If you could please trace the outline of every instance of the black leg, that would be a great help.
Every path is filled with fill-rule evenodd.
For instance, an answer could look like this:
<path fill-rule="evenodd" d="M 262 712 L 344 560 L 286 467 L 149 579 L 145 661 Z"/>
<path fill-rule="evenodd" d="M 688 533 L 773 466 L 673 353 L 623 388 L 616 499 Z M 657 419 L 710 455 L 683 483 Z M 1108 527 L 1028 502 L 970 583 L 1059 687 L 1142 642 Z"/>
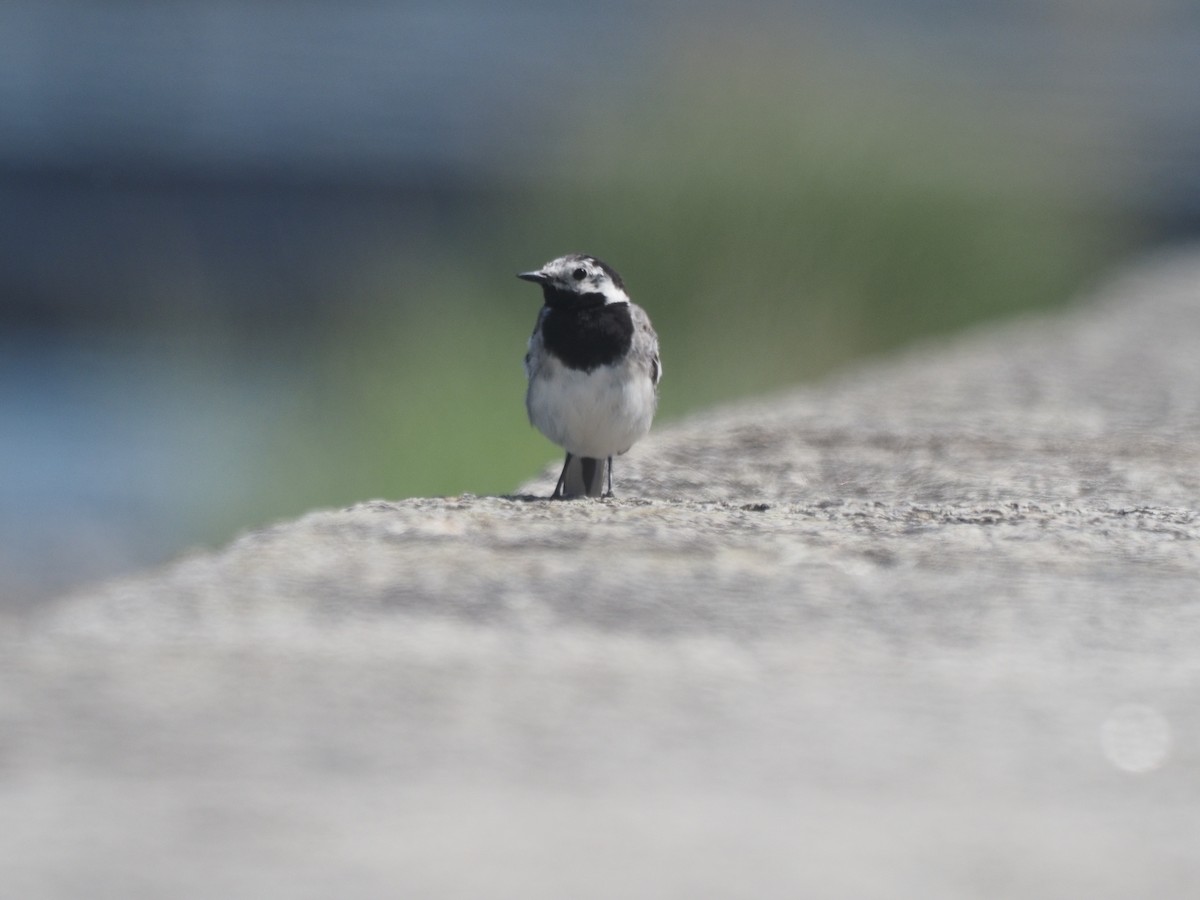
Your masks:
<path fill-rule="evenodd" d="M 572 455 L 567 452 L 564 465 L 554 492 L 551 496 L 551 499 L 564 499 L 563 491 L 568 468 L 572 459 Z"/>
<path fill-rule="evenodd" d="M 612 484 L 612 475 L 613 457 L 607 457 L 607 492 L 602 496 L 610 498 L 614 496 Z"/>

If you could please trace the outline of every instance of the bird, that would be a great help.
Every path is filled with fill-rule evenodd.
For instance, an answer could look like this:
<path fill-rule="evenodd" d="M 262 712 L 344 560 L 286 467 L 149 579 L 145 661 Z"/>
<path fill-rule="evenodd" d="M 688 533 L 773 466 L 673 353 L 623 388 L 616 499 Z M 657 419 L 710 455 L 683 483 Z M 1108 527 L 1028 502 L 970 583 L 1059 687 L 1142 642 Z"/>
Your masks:
<path fill-rule="evenodd" d="M 544 302 L 529 340 L 524 362 L 527 379 L 526 407 L 530 423 L 567 453 L 552 499 L 612 496 L 612 458 L 625 452 L 649 431 L 657 407 L 658 388 L 663 372 L 657 335 L 646 312 L 631 300 L 619 273 L 595 256 L 575 252 L 551 260 L 537 270 L 519 273 L 516 277 L 542 286 Z"/>

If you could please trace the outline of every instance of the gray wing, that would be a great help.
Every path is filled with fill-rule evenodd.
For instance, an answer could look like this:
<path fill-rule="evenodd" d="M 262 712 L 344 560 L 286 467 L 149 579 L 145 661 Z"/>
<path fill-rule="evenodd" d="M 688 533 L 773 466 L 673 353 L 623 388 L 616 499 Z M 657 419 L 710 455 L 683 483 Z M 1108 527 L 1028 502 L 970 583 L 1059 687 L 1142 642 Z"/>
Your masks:
<path fill-rule="evenodd" d="M 543 321 L 549 309 L 543 306 L 539 313 L 534 329 L 528 341 L 527 350 L 524 360 L 524 367 L 527 380 L 531 380 L 540 369 L 544 355 L 544 346 L 542 336 L 542 327 Z"/>
<path fill-rule="evenodd" d="M 632 358 L 646 368 L 653 384 L 657 386 L 661 379 L 663 372 L 660 356 L 658 338 L 647 314 L 640 306 L 630 303 L 631 316 L 634 326 L 633 344 L 631 350 Z"/>
<path fill-rule="evenodd" d="M 541 369 L 545 356 L 544 345 L 542 335 L 542 326 L 543 320 L 548 311 L 548 307 L 543 307 L 539 313 L 535 327 L 529 339 L 524 360 L 524 368 L 528 383 L 525 399 L 527 415 L 531 424 L 534 422 L 532 410 L 530 406 L 530 393 L 533 380 Z"/>

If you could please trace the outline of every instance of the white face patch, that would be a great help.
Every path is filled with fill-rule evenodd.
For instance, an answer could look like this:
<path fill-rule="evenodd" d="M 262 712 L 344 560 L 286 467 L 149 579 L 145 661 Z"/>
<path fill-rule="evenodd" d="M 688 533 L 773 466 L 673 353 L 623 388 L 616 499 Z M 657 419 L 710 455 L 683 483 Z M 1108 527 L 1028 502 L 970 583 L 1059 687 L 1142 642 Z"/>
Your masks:
<path fill-rule="evenodd" d="M 591 259 L 577 255 L 571 255 L 554 259 L 543 266 L 541 272 L 550 278 L 557 288 L 568 292 L 581 294 L 588 293 L 598 293 L 604 296 L 606 304 L 627 302 L 631 300 L 624 290 L 616 285 L 606 270 Z"/>

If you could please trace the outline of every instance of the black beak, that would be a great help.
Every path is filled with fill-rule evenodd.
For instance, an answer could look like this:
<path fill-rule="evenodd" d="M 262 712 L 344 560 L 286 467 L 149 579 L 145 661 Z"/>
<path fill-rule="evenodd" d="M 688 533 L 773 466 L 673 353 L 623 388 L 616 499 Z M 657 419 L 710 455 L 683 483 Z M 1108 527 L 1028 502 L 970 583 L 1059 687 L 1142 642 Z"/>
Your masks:
<path fill-rule="evenodd" d="M 518 273 L 516 277 L 520 279 L 543 285 L 549 280 L 547 275 L 540 271 L 529 271 L 531 272 Z"/>

